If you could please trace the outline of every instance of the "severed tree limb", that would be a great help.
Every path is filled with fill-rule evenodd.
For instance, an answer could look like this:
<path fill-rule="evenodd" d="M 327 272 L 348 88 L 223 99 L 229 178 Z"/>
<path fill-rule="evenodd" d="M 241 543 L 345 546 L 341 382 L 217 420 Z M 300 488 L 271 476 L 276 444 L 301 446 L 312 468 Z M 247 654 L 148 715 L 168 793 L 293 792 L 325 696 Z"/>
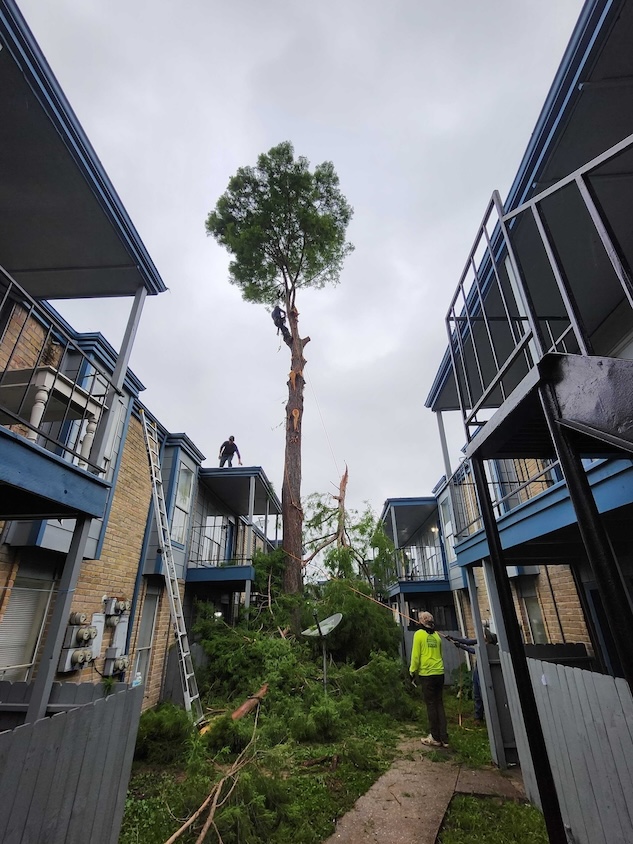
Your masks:
<path fill-rule="evenodd" d="M 339 496 L 332 496 L 337 503 L 337 527 L 336 531 L 326 536 L 313 553 L 302 561 L 302 566 L 305 567 L 318 553 L 334 543 L 339 547 L 349 547 L 350 544 L 347 538 L 345 524 L 345 498 L 349 475 L 347 464 L 339 485 Z"/>
<path fill-rule="evenodd" d="M 258 692 L 251 696 L 236 710 L 231 715 L 232 720 L 239 720 L 258 706 L 267 692 L 269 687 L 268 683 L 265 683 L 258 691 Z"/>
<path fill-rule="evenodd" d="M 164 844 L 173 844 L 197 819 L 211 803 L 213 804 L 210 811 L 210 817 L 212 821 L 218 803 L 221 789 L 226 780 L 235 776 L 235 780 L 227 796 L 228 797 L 237 784 L 237 775 L 249 762 L 251 758 L 245 758 L 247 753 L 254 741 L 257 725 L 258 718 L 256 717 L 252 735 L 249 742 L 236 759 L 225 776 L 218 781 L 213 787 L 209 795 L 198 809 L 194 813 Z M 198 841 L 204 840 L 199 838 Z"/>

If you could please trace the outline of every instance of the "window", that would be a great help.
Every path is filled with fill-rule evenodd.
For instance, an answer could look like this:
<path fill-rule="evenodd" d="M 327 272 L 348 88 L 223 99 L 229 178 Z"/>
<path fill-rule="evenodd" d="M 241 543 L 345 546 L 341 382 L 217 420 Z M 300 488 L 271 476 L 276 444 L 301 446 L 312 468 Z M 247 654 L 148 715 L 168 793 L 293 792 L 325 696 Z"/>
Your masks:
<path fill-rule="evenodd" d="M 171 540 L 184 546 L 186 540 L 188 520 L 193 490 L 193 484 L 194 474 L 192 470 L 183 463 L 180 463 L 175 505 L 172 520 Z"/>
<path fill-rule="evenodd" d="M 445 548 L 448 561 L 451 563 L 456 561 L 456 555 L 454 549 L 455 540 L 452 523 L 450 503 L 447 496 L 439 502 L 441 519 L 445 541 Z"/>
<path fill-rule="evenodd" d="M 25 681 L 29 679 L 42 635 L 55 582 L 48 580 L 17 576 L 9 597 L 0 628 L 0 680 Z"/>
<path fill-rule="evenodd" d="M 536 589 L 536 584 L 534 579 L 530 579 L 530 582 L 523 582 L 520 586 L 520 593 L 526 619 L 533 644 L 548 644 L 548 638 Z"/>
<path fill-rule="evenodd" d="M 221 565 L 226 559 L 226 551 L 228 528 L 228 521 L 225 517 L 213 515 L 205 518 L 204 530 L 202 546 L 202 562 L 208 565 L 217 566 Z"/>
<path fill-rule="evenodd" d="M 133 676 L 140 673 L 143 682 L 146 681 L 150 665 L 151 650 L 153 641 L 160 591 L 157 586 L 148 586 L 142 611 L 137 641 L 135 662 Z"/>

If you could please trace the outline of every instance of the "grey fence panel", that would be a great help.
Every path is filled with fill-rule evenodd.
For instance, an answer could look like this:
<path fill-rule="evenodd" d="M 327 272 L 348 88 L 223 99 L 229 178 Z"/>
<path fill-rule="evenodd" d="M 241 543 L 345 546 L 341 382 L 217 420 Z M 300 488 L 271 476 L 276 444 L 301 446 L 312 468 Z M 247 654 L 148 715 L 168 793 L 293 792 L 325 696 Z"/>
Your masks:
<path fill-rule="evenodd" d="M 628 684 L 624 679 L 616 678 L 615 683 L 616 691 L 621 709 L 616 709 L 615 715 L 615 719 L 623 745 L 624 753 L 631 783 L 633 780 L 633 698 Z M 633 800 L 633 791 L 629 794 L 629 798 Z"/>
<path fill-rule="evenodd" d="M 613 679 L 609 677 L 607 683 L 601 682 L 604 678 L 600 675 L 588 674 L 582 678 L 586 683 L 591 710 L 591 722 L 603 750 L 603 762 L 606 773 L 605 786 L 608 791 L 613 809 L 609 819 L 611 832 L 608 840 L 631 844 L 633 828 L 626 803 L 617 758 L 615 750 L 620 741 L 612 742 L 610 738 L 609 722 L 613 721 L 614 705 L 619 702 Z M 620 754 L 621 748 L 616 752 Z"/>
<path fill-rule="evenodd" d="M 526 793 L 531 802 L 540 807 L 540 797 L 528 744 L 526 731 L 520 706 L 514 673 L 510 655 L 499 647 L 499 655 L 514 732 L 517 749 L 520 761 L 523 781 Z"/>
<path fill-rule="evenodd" d="M 40 760 L 37 780 L 35 784 L 27 818 L 25 823 L 22 841 L 37 844 L 41 842 L 41 832 L 50 796 L 59 778 L 58 763 L 59 754 L 64 738 L 65 729 L 68 719 L 57 715 L 50 720 L 47 740 Z"/>
<path fill-rule="evenodd" d="M 558 677 L 556 673 L 556 666 L 548 665 L 545 673 L 539 673 L 542 663 L 531 659 L 528 663 L 531 681 L 534 688 L 540 685 L 547 685 L 549 695 L 535 695 L 552 773 L 557 782 L 565 779 L 570 769 L 570 762 L 566 747 L 564 743 L 556 741 L 556 737 L 560 730 L 560 725 L 556 708 L 553 704 L 553 695 L 560 697 L 560 686 Z M 564 789 L 559 789 L 558 794 L 562 817 L 569 826 L 569 818 L 579 811 L 575 791 L 570 792 Z"/>
<path fill-rule="evenodd" d="M 55 844 L 66 841 L 67 832 L 73 810 L 75 794 L 81 770 L 84 749 L 88 739 L 90 724 L 93 714 L 91 705 L 73 710 L 63 714 L 70 722 L 67 729 L 68 739 L 72 734 L 72 741 L 66 741 L 60 749 L 60 758 L 59 762 L 60 772 L 59 777 L 64 786 L 59 801 L 55 807 L 54 822 L 48 823 L 48 817 L 45 821 L 42 840 L 44 844 Z"/>
<path fill-rule="evenodd" d="M 116 791 L 113 796 L 112 786 L 118 785 L 119 773 L 115 767 L 114 762 L 117 755 L 116 751 L 118 747 L 122 743 L 121 738 L 128 733 L 122 729 L 124 723 L 126 712 L 124 701 L 116 701 L 116 705 L 108 707 L 112 713 L 108 729 L 104 736 L 104 752 L 98 778 L 94 785 L 95 790 L 100 794 L 101 798 L 97 803 L 91 818 L 87 819 L 84 833 L 88 841 L 93 842 L 106 840 L 103 836 L 104 826 L 111 820 L 109 815 L 115 803 Z"/>
<path fill-rule="evenodd" d="M 575 672 L 566 670 L 561 666 L 550 666 L 545 673 L 556 668 L 556 673 L 559 683 L 559 695 L 551 705 L 557 719 L 558 733 L 552 741 L 566 748 L 569 760 L 569 767 L 558 793 L 570 794 L 567 802 L 571 806 L 569 815 L 565 820 L 569 827 L 576 830 L 576 837 L 582 840 L 599 840 L 602 830 L 600 815 L 596 807 L 596 798 L 583 739 L 583 712 L 575 681 Z M 547 690 L 551 694 L 551 684 Z M 541 699 L 537 694 L 537 702 Z M 548 748 L 553 745 L 548 742 Z"/>
<path fill-rule="evenodd" d="M 606 842 L 621 841 L 622 830 L 614 809 L 613 796 L 607 780 L 607 765 L 608 745 L 599 731 L 599 726 L 596 722 L 592 713 L 589 691 L 590 687 L 586 677 L 582 673 L 573 675 L 579 696 L 582 718 L 579 725 L 583 728 L 581 735 L 585 750 L 588 755 L 588 769 L 590 773 L 596 796 L 596 809 L 601 821 L 602 830 L 610 830 L 610 835 L 597 840 Z M 607 703 L 606 695 L 603 695 L 603 703 L 606 712 Z"/>
<path fill-rule="evenodd" d="M 30 806 L 34 793 L 43 753 L 46 747 L 49 728 L 47 721 L 37 721 L 30 731 L 30 739 L 28 748 L 20 769 L 13 771 L 17 786 L 12 808 L 3 840 L 4 844 L 18 844 L 22 838 L 22 834 L 28 815 Z"/>
<path fill-rule="evenodd" d="M 121 772 L 116 799 L 112 813 L 112 822 L 110 838 L 103 838 L 104 844 L 117 844 L 125 807 L 125 803 L 131 770 L 135 745 L 144 693 L 144 684 L 140 684 L 126 693 L 125 699 L 128 729 L 126 740 L 119 745 L 119 753 L 122 759 L 120 768 Z"/>
<path fill-rule="evenodd" d="M 27 756 L 32 734 L 32 725 L 25 725 L 17 728 L 13 732 L 13 739 L 10 749 L 10 754 L 5 763 L 4 771 L 0 775 L 0 804 L 4 808 L 0 816 L 0 841 L 5 842 L 9 822 L 19 783 L 19 776 L 23 763 Z"/>
<path fill-rule="evenodd" d="M 568 666 L 528 659 L 528 665 L 564 820 L 575 844 L 631 844 L 633 840 L 633 699 L 626 681 Z M 500 653 L 508 690 L 508 697 L 517 736 L 517 745 L 528 795 L 533 801 L 532 784 L 533 771 L 508 654 Z"/>
<path fill-rule="evenodd" d="M 112 739 L 109 730 L 114 707 L 105 705 L 107 701 L 103 699 L 95 702 L 92 708 L 94 715 L 91 720 L 89 733 L 84 753 L 69 826 L 66 839 L 67 844 L 84 844 L 86 837 L 86 826 L 91 813 L 96 805 L 95 796 L 99 800 L 101 796 L 95 787 L 96 782 L 100 777 L 104 753 L 108 741 Z"/>
<path fill-rule="evenodd" d="M 0 841 L 4 844 L 80 844 L 110 844 L 117 841 L 123 812 L 144 688 L 140 686 L 34 722 L 0 734 Z M 82 684 L 64 693 L 64 698 L 84 699 L 103 692 L 98 685 Z M 25 696 L 21 688 L 15 695 Z"/>

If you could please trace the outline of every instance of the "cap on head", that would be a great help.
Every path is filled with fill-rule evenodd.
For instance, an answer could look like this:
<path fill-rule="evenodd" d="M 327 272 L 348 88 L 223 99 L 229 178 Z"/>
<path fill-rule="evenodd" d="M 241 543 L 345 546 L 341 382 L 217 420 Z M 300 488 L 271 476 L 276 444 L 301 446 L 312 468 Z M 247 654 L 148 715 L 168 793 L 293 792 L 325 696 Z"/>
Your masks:
<path fill-rule="evenodd" d="M 229 435 L 229 441 L 233 442 L 235 438 L 232 434 L 230 437 Z"/>
<path fill-rule="evenodd" d="M 426 627 L 434 627 L 434 617 L 430 612 L 424 611 L 418 614 L 418 619 L 419 623 Z"/>

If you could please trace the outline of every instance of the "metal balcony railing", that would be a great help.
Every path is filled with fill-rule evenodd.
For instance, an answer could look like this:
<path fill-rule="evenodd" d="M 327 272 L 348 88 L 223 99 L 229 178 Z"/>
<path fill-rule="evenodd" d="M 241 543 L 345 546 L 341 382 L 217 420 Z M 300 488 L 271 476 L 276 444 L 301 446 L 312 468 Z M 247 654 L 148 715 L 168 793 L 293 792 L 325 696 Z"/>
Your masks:
<path fill-rule="evenodd" d="M 98 427 L 104 423 L 107 413 L 105 397 L 111 383 L 109 375 L 88 358 L 75 341 L 53 317 L 24 291 L 5 271 L 0 268 L 0 425 L 84 468 L 97 472 L 102 470 L 90 461 L 92 444 Z"/>
<path fill-rule="evenodd" d="M 398 581 L 410 581 L 423 582 L 445 580 L 447 576 L 440 547 L 436 545 L 430 546 L 424 545 L 422 546 L 410 546 L 406 548 L 398 549 L 394 552 L 393 560 L 394 564 L 390 579 L 394 583 Z"/>
<path fill-rule="evenodd" d="M 217 516 L 211 524 L 201 525 L 194 525 L 191 530 L 191 539 L 188 568 L 212 568 L 232 566 L 252 566 L 252 556 L 240 551 L 227 554 L 226 539 L 227 527 L 223 522 L 223 517 Z M 260 549 L 265 545 L 265 551 L 273 551 L 273 540 L 266 540 L 257 534 L 254 539 L 254 550 Z M 242 547 L 241 537 L 237 543 L 238 549 Z"/>
<path fill-rule="evenodd" d="M 532 459 L 514 459 L 487 464 L 488 487 L 496 518 L 498 519 L 518 506 L 536 497 L 559 481 L 558 462 Z M 471 535 L 483 529 L 483 525 L 474 482 L 471 477 L 468 464 L 464 463 L 449 481 L 453 510 L 455 518 L 455 542 L 459 543 Z"/>
<path fill-rule="evenodd" d="M 604 287 L 604 301 L 612 301 L 611 310 L 621 301 L 633 304 L 633 287 L 627 267 L 632 258 L 628 234 L 631 208 L 626 186 L 633 144 L 633 134 L 516 208 L 505 212 L 498 193 L 494 193 L 487 207 L 448 310 L 446 320 L 450 360 L 468 440 L 508 398 L 526 374 L 549 352 L 580 354 L 604 354 L 595 348 L 595 337 L 587 326 L 595 319 L 589 304 L 578 299 L 577 261 L 572 260 L 579 237 L 588 256 L 580 268 L 587 276 L 583 284 Z M 549 224 L 555 218 L 554 203 L 563 203 L 583 224 L 582 233 L 562 230 L 560 222 L 568 217 L 559 210 L 558 227 Z M 619 178 L 623 182 L 616 199 L 603 187 Z M 535 302 L 547 302 L 548 313 L 541 313 Z"/>

